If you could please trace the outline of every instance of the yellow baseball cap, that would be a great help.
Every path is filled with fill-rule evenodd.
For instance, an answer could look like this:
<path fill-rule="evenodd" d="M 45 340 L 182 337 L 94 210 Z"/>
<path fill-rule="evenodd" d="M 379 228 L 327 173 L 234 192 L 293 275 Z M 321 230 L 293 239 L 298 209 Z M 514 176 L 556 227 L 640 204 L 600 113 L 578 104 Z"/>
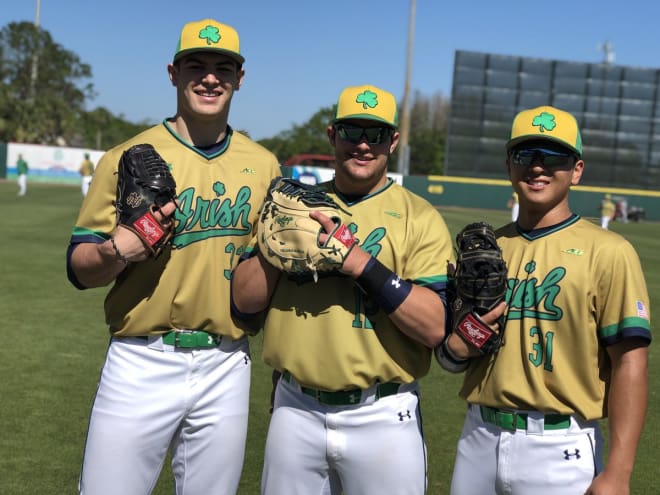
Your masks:
<path fill-rule="evenodd" d="M 551 106 L 541 106 L 531 109 L 523 110 L 516 115 L 513 121 L 510 138 L 506 145 L 507 151 L 521 142 L 533 140 L 548 140 L 568 148 L 581 157 L 582 153 L 582 139 L 576 119 L 572 114 Z"/>
<path fill-rule="evenodd" d="M 367 85 L 346 87 L 341 93 L 338 100 L 337 109 L 334 123 L 344 120 L 353 119 L 361 119 L 372 120 L 384 123 L 394 128 L 398 128 L 398 111 L 395 97 L 389 92 L 374 86 Z"/>
<path fill-rule="evenodd" d="M 246 61 L 240 53 L 240 47 L 239 36 L 236 30 L 230 26 L 211 19 L 204 19 L 199 21 L 189 22 L 183 26 L 174 56 L 173 62 L 190 53 L 202 51 L 209 51 L 221 53 L 230 57 L 237 61 L 241 65 Z"/>

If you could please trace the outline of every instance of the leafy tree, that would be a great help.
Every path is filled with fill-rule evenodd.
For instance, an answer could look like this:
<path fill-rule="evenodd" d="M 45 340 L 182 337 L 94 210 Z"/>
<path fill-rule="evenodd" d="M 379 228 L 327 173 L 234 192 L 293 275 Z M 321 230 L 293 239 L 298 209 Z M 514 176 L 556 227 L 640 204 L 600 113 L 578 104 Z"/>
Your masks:
<path fill-rule="evenodd" d="M 98 149 L 108 149 L 117 145 L 153 125 L 154 124 L 145 121 L 138 123 L 132 123 L 125 120 L 124 118 L 113 115 L 110 111 L 103 107 L 99 107 L 93 111 L 82 113 L 78 124 L 79 133 L 72 139 L 71 144 L 75 146 L 95 148 Z"/>
<path fill-rule="evenodd" d="M 313 115 L 305 124 L 299 125 L 294 125 L 292 129 L 280 133 L 274 137 L 260 140 L 258 142 L 264 146 L 275 154 L 280 162 L 284 162 L 289 158 L 298 154 L 334 154 L 333 147 L 329 144 L 327 134 L 327 127 L 334 117 L 336 113 L 336 104 L 335 106 L 322 108 Z"/>
<path fill-rule="evenodd" d="M 74 133 L 79 114 L 83 111 L 85 101 L 94 97 L 93 85 L 87 81 L 93 77 L 90 66 L 81 62 L 77 55 L 65 49 L 54 41 L 49 33 L 28 22 L 10 23 L 0 31 L 0 51 L 1 63 L 0 76 L 3 87 L 1 94 L 0 119 L 3 123 L 0 129 L 0 140 L 6 141 L 11 140 L 49 144 L 67 141 Z"/>
<path fill-rule="evenodd" d="M 73 146 L 102 149 L 109 149 L 150 126 L 147 122 L 131 123 L 101 107 L 88 113 L 84 108 L 96 95 L 91 81 L 92 71 L 90 66 L 82 62 L 76 54 L 67 50 L 55 42 L 49 33 L 28 22 L 10 23 L 0 31 L 0 117 L 0 141 L 28 142 L 46 144 L 65 144 Z"/>

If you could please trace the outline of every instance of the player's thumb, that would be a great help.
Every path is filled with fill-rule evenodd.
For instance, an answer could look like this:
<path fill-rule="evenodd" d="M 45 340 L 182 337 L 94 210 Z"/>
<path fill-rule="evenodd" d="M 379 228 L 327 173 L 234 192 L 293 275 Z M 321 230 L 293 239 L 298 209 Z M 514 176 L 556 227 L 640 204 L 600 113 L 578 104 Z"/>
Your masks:
<path fill-rule="evenodd" d="M 177 206 L 175 202 L 174 201 L 170 201 L 161 207 L 159 209 L 160 214 L 165 218 L 172 216 L 177 208 Z"/>

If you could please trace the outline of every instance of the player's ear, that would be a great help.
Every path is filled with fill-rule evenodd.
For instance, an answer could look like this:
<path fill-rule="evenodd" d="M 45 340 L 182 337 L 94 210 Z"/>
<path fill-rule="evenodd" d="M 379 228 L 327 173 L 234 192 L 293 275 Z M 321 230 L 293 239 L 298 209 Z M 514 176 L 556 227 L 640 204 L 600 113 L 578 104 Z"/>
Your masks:
<path fill-rule="evenodd" d="M 400 138 L 400 134 L 398 131 L 394 131 L 391 137 L 391 142 L 389 147 L 389 151 L 390 155 L 393 153 L 398 145 Z"/>
<path fill-rule="evenodd" d="M 336 144 L 336 129 L 331 125 L 327 127 L 327 134 L 330 144 L 334 147 Z"/>
<path fill-rule="evenodd" d="M 579 184 L 584 168 L 584 162 L 582 159 L 578 159 L 575 164 L 573 170 L 572 169 L 571 185 L 575 185 Z"/>
<path fill-rule="evenodd" d="M 240 66 L 237 71 L 237 83 L 234 89 L 236 91 L 238 91 L 242 85 L 244 79 L 245 73 L 244 67 Z"/>
<path fill-rule="evenodd" d="M 170 80 L 172 85 L 176 87 L 177 70 L 176 66 L 172 64 L 168 64 L 167 69 L 169 77 Z"/>

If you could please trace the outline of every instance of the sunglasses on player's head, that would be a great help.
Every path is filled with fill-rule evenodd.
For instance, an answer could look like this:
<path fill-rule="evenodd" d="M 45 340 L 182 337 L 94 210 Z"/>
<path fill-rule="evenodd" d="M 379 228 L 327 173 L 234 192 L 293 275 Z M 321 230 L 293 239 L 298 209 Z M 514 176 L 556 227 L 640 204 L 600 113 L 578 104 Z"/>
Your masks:
<path fill-rule="evenodd" d="M 576 155 L 567 151 L 560 151 L 543 147 L 538 147 L 528 148 L 522 147 L 513 150 L 510 156 L 511 163 L 516 166 L 527 167 L 538 162 L 547 167 L 561 167 L 572 166 L 577 157 Z"/>
<path fill-rule="evenodd" d="M 381 144 L 390 138 L 393 132 L 392 128 L 387 126 L 369 127 L 361 127 L 356 125 L 346 124 L 336 124 L 335 128 L 340 138 L 353 144 L 357 144 L 361 142 L 364 137 L 369 145 Z"/>

